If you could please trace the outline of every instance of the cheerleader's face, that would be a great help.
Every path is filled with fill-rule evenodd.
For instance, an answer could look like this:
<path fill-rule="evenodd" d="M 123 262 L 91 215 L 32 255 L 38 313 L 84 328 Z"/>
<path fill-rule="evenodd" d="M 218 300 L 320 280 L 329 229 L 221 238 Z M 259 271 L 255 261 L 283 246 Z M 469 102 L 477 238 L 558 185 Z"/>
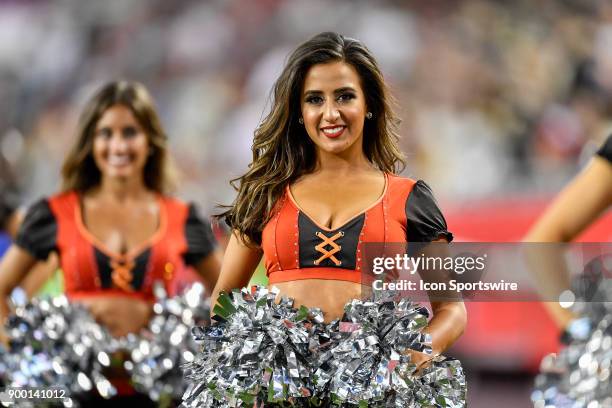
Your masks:
<path fill-rule="evenodd" d="M 305 128 L 310 138 L 315 144 L 319 153 L 343 154 L 349 152 L 362 153 L 362 146 L 364 122 L 367 109 L 359 75 L 353 66 L 341 61 L 329 62 L 331 63 L 317 64 L 311 67 L 306 75 L 302 92 L 301 107 L 301 112 Z"/>
<path fill-rule="evenodd" d="M 94 160 L 103 177 L 124 179 L 133 178 L 142 178 L 144 169 L 150 149 L 147 135 L 129 108 L 122 105 L 114 105 L 105 111 L 97 123 L 93 143 L 93 154 Z"/>

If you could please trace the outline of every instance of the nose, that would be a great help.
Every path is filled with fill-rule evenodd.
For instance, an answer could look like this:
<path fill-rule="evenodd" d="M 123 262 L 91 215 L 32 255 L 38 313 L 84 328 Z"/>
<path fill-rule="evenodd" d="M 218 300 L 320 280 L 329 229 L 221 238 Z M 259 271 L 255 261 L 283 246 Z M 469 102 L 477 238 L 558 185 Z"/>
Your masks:
<path fill-rule="evenodd" d="M 127 148 L 127 142 L 125 138 L 118 132 L 114 132 L 109 142 L 109 147 L 111 152 L 115 152 L 117 153 L 124 152 Z"/>
<path fill-rule="evenodd" d="M 340 113 L 338 107 L 335 102 L 327 102 L 324 107 L 323 118 L 326 122 L 328 122 L 332 123 L 337 121 L 340 117 Z"/>

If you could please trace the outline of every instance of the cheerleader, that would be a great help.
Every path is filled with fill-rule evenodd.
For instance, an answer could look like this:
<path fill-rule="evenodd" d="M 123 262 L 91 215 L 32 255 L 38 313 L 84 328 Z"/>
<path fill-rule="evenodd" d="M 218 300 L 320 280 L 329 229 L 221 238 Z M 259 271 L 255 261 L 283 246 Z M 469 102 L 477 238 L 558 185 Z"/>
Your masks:
<path fill-rule="evenodd" d="M 88 103 L 80 116 L 77 139 L 62 167 L 62 192 L 37 202 L 29 208 L 15 240 L 0 263 L 0 321 L 9 314 L 7 299 L 12 290 L 28 275 L 37 261 L 47 259 L 50 253 L 57 252 L 64 277 L 65 292 L 68 298 L 85 304 L 95 319 L 117 337 L 137 332 L 147 324 L 152 312 L 153 286 L 156 281 L 164 282 L 168 293 L 173 294 L 174 278 L 188 267 L 194 267 L 210 292 L 215 285 L 220 265 L 220 256 L 209 223 L 200 218 L 193 204 L 187 204 L 168 195 L 172 185 L 166 136 L 147 90 L 139 83 L 120 81 L 104 85 Z"/>
<path fill-rule="evenodd" d="M 341 318 L 347 301 L 362 297 L 362 273 L 365 269 L 364 244 L 371 242 L 405 243 L 410 242 L 451 242 L 452 235 L 428 185 L 424 182 L 398 176 L 397 172 L 404 163 L 398 147 L 397 119 L 392 109 L 386 85 L 376 60 L 361 42 L 335 33 L 322 33 L 303 43 L 292 53 L 274 87 L 271 111 L 255 131 L 253 146 L 253 161 L 244 175 L 232 181 L 238 192 L 237 197 L 221 216 L 233 230 L 212 300 L 222 292 L 246 286 L 262 256 L 270 285 L 279 289 L 280 295 L 295 299 L 295 305 L 322 308 L 326 322 Z M 412 351 L 412 360 L 420 365 L 449 348 L 462 333 L 466 324 L 466 311 L 462 301 L 432 301 L 433 317 L 425 330 L 433 339 L 431 355 Z"/>
<path fill-rule="evenodd" d="M 602 214 L 612 203 L 612 136 L 610 136 L 585 169 L 564 189 L 531 229 L 523 240 L 526 242 L 569 242 L 573 240 Z M 557 303 L 551 302 L 546 304 L 558 326 L 565 329 L 575 317 L 571 311 L 560 307 Z M 567 281 L 567 277 L 556 277 L 560 279 Z M 569 283 L 565 283 L 564 289 L 569 288 Z M 563 288 L 559 287 L 558 294 Z"/>
<path fill-rule="evenodd" d="M 585 268 L 583 281 L 577 280 L 575 286 L 570 283 L 562 251 L 550 246 L 530 246 L 527 253 L 534 275 L 540 279 L 542 293 L 550 300 L 544 303 L 562 333 L 561 339 L 568 345 L 557 357 L 550 356 L 544 359 L 542 366 L 543 371 L 536 381 L 536 390 L 532 398 L 534 403 L 549 406 L 595 406 L 609 406 L 612 402 L 610 395 L 612 384 L 608 375 L 609 357 L 605 355 L 607 351 L 597 345 L 610 341 L 611 318 L 610 297 L 612 293 L 609 279 L 602 279 L 608 263 L 599 258 L 592 260 Z M 559 195 L 531 229 L 525 238 L 525 242 L 571 242 L 612 205 L 612 136 L 610 136 L 588 165 Z M 577 291 L 574 308 L 563 308 L 558 301 L 549 301 L 567 290 Z M 596 371 L 587 371 L 578 366 L 579 356 L 589 359 Z M 596 277 L 597 281 L 593 282 L 591 277 Z"/>

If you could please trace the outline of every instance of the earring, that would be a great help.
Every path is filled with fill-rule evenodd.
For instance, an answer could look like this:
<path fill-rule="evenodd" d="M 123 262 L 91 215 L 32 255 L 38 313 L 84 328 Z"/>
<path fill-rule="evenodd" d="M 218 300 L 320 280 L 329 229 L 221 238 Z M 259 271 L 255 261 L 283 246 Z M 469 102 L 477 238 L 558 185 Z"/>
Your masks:
<path fill-rule="evenodd" d="M 373 115 L 372 112 L 367 112 L 366 114 L 366 118 L 368 119 L 372 119 Z"/>
<path fill-rule="evenodd" d="M 304 123 L 304 121 L 302 117 L 301 116 L 298 120 L 298 121 L 302 126 Z"/>

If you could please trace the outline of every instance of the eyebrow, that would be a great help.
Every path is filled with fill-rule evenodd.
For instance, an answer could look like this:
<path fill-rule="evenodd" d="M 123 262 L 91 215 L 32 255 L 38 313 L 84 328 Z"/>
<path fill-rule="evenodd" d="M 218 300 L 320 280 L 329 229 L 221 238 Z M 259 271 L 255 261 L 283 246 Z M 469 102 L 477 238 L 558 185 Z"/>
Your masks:
<path fill-rule="evenodd" d="M 104 124 L 104 125 L 95 127 L 94 132 L 99 132 L 109 130 L 113 128 L 111 127 L 113 126 Z M 120 128 L 121 131 L 125 131 L 126 129 L 130 129 L 141 130 L 140 126 L 134 125 L 125 125 Z"/>
<path fill-rule="evenodd" d="M 344 87 L 334 90 L 334 94 L 340 94 L 348 91 L 357 93 L 356 92 L 356 90 L 352 87 Z M 323 92 L 319 90 L 308 90 L 304 92 L 304 96 L 316 95 L 320 95 L 324 93 Z"/>

